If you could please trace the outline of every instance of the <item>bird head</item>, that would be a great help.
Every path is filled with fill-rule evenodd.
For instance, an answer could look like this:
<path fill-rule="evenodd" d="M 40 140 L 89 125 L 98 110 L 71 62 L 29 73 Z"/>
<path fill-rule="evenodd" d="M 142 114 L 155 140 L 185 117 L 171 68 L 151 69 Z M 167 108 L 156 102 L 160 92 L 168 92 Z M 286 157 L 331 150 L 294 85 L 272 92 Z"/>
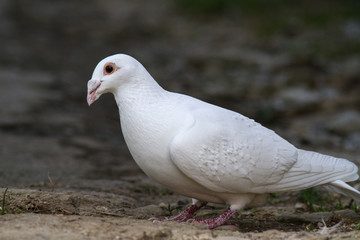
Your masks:
<path fill-rule="evenodd" d="M 133 58 L 127 55 L 123 54 L 117 54 L 108 57 L 99 62 L 94 71 L 91 80 L 88 81 L 88 85 L 87 100 L 89 106 L 97 100 L 102 94 L 107 93 L 113 93 L 120 86 L 128 81 L 134 74 L 134 70 L 138 67 L 139 63 Z"/>

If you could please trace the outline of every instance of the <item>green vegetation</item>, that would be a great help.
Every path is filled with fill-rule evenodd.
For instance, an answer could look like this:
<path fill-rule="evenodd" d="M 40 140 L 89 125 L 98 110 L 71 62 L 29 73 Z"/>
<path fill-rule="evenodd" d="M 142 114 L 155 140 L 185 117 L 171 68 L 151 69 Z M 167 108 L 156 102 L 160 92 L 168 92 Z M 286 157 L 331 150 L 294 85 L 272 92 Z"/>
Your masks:
<path fill-rule="evenodd" d="M 356 202 L 357 201 L 353 201 L 350 208 L 352 209 L 350 210 L 352 210 L 356 213 L 358 213 L 358 208 Z"/>
<path fill-rule="evenodd" d="M 229 7 L 235 4 L 238 1 L 228 0 L 180 0 L 176 0 L 177 5 L 183 10 L 190 13 L 195 14 L 218 14 L 223 12 Z"/>
<path fill-rule="evenodd" d="M 338 204 L 336 208 L 340 210 L 343 210 L 344 208 L 341 200 L 339 198 L 338 200 Z"/>
<path fill-rule="evenodd" d="M 315 2 L 310 0 L 298 1 L 275 0 L 271 1 L 263 0 L 244 0 L 240 1 L 234 0 L 175 0 L 176 4 L 179 9 L 190 14 L 214 16 L 221 15 L 234 16 L 230 13 L 236 13 L 238 17 L 245 17 L 257 18 L 265 25 L 271 24 L 278 27 L 283 27 L 290 23 L 285 23 L 290 19 L 298 18 L 305 24 L 311 26 L 317 26 L 322 27 L 345 18 L 360 19 L 359 10 L 360 6 L 360 2 L 356 0 L 346 0 L 342 1 L 330 0 L 320 0 Z M 267 19 L 273 21 L 262 21 Z"/>
<path fill-rule="evenodd" d="M 278 194 L 276 193 L 270 193 L 270 194 L 269 198 L 272 204 L 278 204 L 279 203 Z"/>
<path fill-rule="evenodd" d="M 306 231 L 310 232 L 310 231 L 314 230 L 314 227 L 312 223 L 309 224 L 305 227 Z"/>
<path fill-rule="evenodd" d="M 160 190 L 160 195 L 164 196 L 167 195 L 172 195 L 173 193 L 173 192 L 166 188 L 164 188 Z"/>
<path fill-rule="evenodd" d="M 271 1 L 261 0 L 245 0 L 241 1 L 231 0 L 176 0 L 175 3 L 180 12 L 194 17 L 198 20 L 208 22 L 212 20 L 225 19 L 236 24 L 241 28 L 248 29 L 255 34 L 260 41 L 265 44 L 275 36 L 281 36 L 287 38 L 292 38 L 299 35 L 308 34 L 313 30 L 313 40 L 308 42 L 289 42 L 282 47 L 288 52 L 298 57 L 311 57 L 314 55 L 320 55 L 326 58 L 335 58 L 355 53 L 360 51 L 360 43 L 357 36 L 346 36 L 344 30 L 349 23 L 360 21 L 360 1 L 354 0 L 346 0 L 342 1 L 330 0 L 309 1 L 311 0 L 297 1 L 275 0 Z M 272 117 L 269 112 L 264 112 L 265 116 L 261 116 L 267 118 Z"/>
<path fill-rule="evenodd" d="M 304 27 L 322 28 L 334 25 L 346 19 L 360 20 L 360 15 L 357 9 L 360 9 L 360 1 L 352 0 L 338 1 L 332 0 L 308 1 L 297 1 L 275 0 L 271 1 L 261 0 L 245 0 L 241 1 L 231 0 L 176 0 L 175 2 L 180 10 L 191 15 L 215 17 L 219 16 L 227 18 L 235 18 L 240 19 L 243 23 L 251 22 L 251 26 L 259 30 L 260 35 L 271 35 L 279 33 L 292 34 L 297 31 L 299 31 Z"/>
<path fill-rule="evenodd" d="M 355 228 L 356 230 L 360 230 L 360 221 L 356 226 Z"/>
<path fill-rule="evenodd" d="M 300 191 L 300 195 L 299 200 L 305 204 L 309 209 L 309 210 L 313 212 L 318 211 L 328 211 L 328 209 L 324 204 L 325 201 L 329 199 L 322 196 L 313 188 L 308 188 L 310 189 L 307 189 Z"/>
<path fill-rule="evenodd" d="M 169 215 L 172 216 L 173 216 L 173 211 L 177 209 L 176 207 L 172 207 L 170 203 L 168 203 L 167 211 L 168 210 L 169 211 Z"/>
<path fill-rule="evenodd" d="M 152 185 L 148 184 L 150 185 L 146 185 L 146 192 L 147 192 L 151 195 L 162 195 L 160 196 L 172 195 L 173 193 L 172 191 L 166 188 L 160 188 L 156 186 Z"/>
<path fill-rule="evenodd" d="M 6 211 L 7 212 L 8 212 L 8 208 L 7 210 L 5 206 L 6 200 L 6 195 L 8 188 L 6 188 L 3 195 L 2 202 L 1 215 L 4 215 Z"/>
<path fill-rule="evenodd" d="M 300 192 L 299 200 L 305 204 L 311 212 L 328 211 L 341 210 L 346 209 L 350 209 L 356 213 L 359 213 L 358 207 L 355 201 L 352 201 L 344 206 L 341 200 L 342 199 L 332 197 L 328 194 L 322 195 L 313 188 L 309 188 L 301 191 Z"/>
<path fill-rule="evenodd" d="M 0 215 L 3 215 L 7 213 L 14 214 L 19 214 L 23 213 L 26 209 L 26 206 L 24 206 L 15 210 L 11 210 L 6 207 L 6 197 L 8 190 L 8 188 L 6 188 L 2 196 L 2 201 Z"/>

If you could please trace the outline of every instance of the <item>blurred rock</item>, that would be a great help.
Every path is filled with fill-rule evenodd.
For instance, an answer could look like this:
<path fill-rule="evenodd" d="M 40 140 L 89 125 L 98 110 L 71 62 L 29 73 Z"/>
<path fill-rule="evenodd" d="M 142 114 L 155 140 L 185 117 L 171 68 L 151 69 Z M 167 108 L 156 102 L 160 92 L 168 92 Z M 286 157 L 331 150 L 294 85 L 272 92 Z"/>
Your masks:
<path fill-rule="evenodd" d="M 360 147 L 359 149 L 360 143 L 360 131 L 353 133 L 349 135 L 346 139 L 344 143 L 344 147 L 347 151 L 360 152 Z"/>
<path fill-rule="evenodd" d="M 299 203 L 296 203 L 294 207 L 296 211 L 303 211 L 307 210 L 307 206 L 303 203 L 297 202 Z"/>
<path fill-rule="evenodd" d="M 168 208 L 168 204 L 167 206 L 164 202 L 161 202 L 158 206 L 163 209 L 167 209 Z"/>
<path fill-rule="evenodd" d="M 347 21 L 343 29 L 345 36 L 346 36 L 353 39 L 359 39 L 360 35 L 360 22 L 358 21 Z"/>
<path fill-rule="evenodd" d="M 5 122 L 12 122 L 27 119 L 27 115 L 33 107 L 42 104 L 45 100 L 58 99 L 61 97 L 57 94 L 50 90 L 44 89 L 46 87 L 52 84 L 54 77 L 47 73 L 43 72 L 36 72 L 24 71 L 18 68 L 0 68 L 0 75 L 1 82 L 0 93 L 0 123 Z"/>
<path fill-rule="evenodd" d="M 188 204 L 189 204 L 189 200 L 187 199 L 180 199 L 179 201 L 178 199 L 177 205 L 180 206 L 184 206 Z"/>
<path fill-rule="evenodd" d="M 129 211 L 134 216 L 137 218 L 147 219 L 153 217 L 159 216 L 163 216 L 164 214 L 164 210 L 160 207 L 156 205 L 153 204 L 145 206 L 134 209 L 133 209 Z"/>
<path fill-rule="evenodd" d="M 282 90 L 276 97 L 278 97 L 274 101 L 274 105 L 277 110 L 284 111 L 294 112 L 313 111 L 318 103 L 320 102 L 321 98 L 320 92 L 315 91 L 302 87 L 293 87 L 295 88 L 290 88 Z"/>
<path fill-rule="evenodd" d="M 360 113 L 357 111 L 353 110 L 349 110 L 337 114 L 335 115 L 325 123 L 327 128 L 330 132 L 334 132 L 338 134 L 345 135 L 350 134 L 354 132 L 360 131 Z"/>
<path fill-rule="evenodd" d="M 360 215 L 351 210 L 341 210 L 337 211 L 333 212 L 335 213 L 325 212 L 318 212 L 301 214 L 286 214 L 279 216 L 279 221 L 288 222 L 294 221 L 295 222 L 311 222 L 313 223 L 320 222 L 323 220 L 328 221 L 335 214 L 339 216 L 343 219 L 350 220 L 360 220 Z"/>

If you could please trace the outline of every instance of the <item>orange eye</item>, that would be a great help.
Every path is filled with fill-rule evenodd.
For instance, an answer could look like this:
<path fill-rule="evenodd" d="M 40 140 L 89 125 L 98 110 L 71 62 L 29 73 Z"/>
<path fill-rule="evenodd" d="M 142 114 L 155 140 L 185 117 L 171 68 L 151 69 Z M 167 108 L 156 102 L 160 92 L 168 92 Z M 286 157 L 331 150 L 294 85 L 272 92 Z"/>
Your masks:
<path fill-rule="evenodd" d="M 112 74 L 116 69 L 117 71 L 117 69 L 113 63 L 107 63 L 104 67 L 104 75 L 107 75 Z"/>

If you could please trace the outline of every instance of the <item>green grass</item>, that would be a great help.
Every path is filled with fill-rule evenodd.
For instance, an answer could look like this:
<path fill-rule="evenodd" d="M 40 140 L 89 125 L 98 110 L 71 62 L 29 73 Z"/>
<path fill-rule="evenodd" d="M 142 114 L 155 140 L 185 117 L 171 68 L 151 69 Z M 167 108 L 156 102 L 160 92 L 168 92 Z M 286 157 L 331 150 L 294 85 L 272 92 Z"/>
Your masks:
<path fill-rule="evenodd" d="M 160 193 L 161 196 L 171 195 L 174 193 L 172 191 L 166 188 L 162 188 L 159 193 Z"/>
<path fill-rule="evenodd" d="M 332 28 L 339 23 L 349 19 L 356 20 L 360 19 L 359 8 L 360 10 L 360 1 L 356 0 L 346 0 L 342 1 L 330 0 L 323 0 L 313 1 L 309 0 L 299 1 L 275 0 L 270 1 L 264 0 L 244 0 L 240 1 L 232 0 L 175 0 L 175 4 L 181 12 L 198 17 L 202 16 L 214 18 L 221 17 L 221 18 L 238 19 L 247 26 L 250 23 L 251 28 L 256 29 L 261 36 L 267 36 L 281 33 L 290 35 L 294 32 L 300 31 L 304 28 L 312 28 L 316 29 L 329 27 Z"/>
<path fill-rule="evenodd" d="M 2 204 L 1 212 L 0 214 L 3 215 L 7 212 L 8 212 L 8 208 L 7 210 L 5 206 L 6 200 L 6 194 L 8 190 L 8 188 L 6 188 L 3 195 Z"/>
<path fill-rule="evenodd" d="M 172 191 L 166 188 L 160 188 L 156 186 L 151 185 L 147 185 L 146 187 L 146 191 L 151 195 L 162 195 L 160 196 L 172 195 L 173 193 Z"/>
<path fill-rule="evenodd" d="M 309 210 L 313 212 L 320 211 L 328 211 L 327 207 L 324 206 L 324 201 L 327 200 L 326 198 L 322 196 L 313 188 L 308 188 L 310 189 L 307 189 L 300 191 L 300 195 L 299 200 L 305 204 L 309 209 Z"/>
<path fill-rule="evenodd" d="M 300 191 L 299 200 L 306 205 L 308 209 L 312 212 L 327 212 L 331 211 L 349 209 L 355 212 L 355 213 L 359 213 L 359 210 L 357 205 L 355 201 L 352 201 L 344 206 L 340 198 L 335 198 L 330 195 L 329 193 L 321 194 L 313 188 L 310 188 Z"/>
<path fill-rule="evenodd" d="M 360 221 L 356 226 L 355 228 L 356 230 L 360 230 Z"/>
<path fill-rule="evenodd" d="M 217 15 L 222 14 L 225 10 L 229 8 L 229 6 L 233 6 L 236 1 L 232 0 L 177 0 L 175 1 L 179 9 L 183 10 L 185 12 L 196 15 L 200 14 L 203 15 Z"/>
<path fill-rule="evenodd" d="M 356 213 L 358 213 L 358 208 L 356 202 L 357 201 L 353 201 L 350 208 L 352 209 L 350 210 L 352 210 Z"/>
<path fill-rule="evenodd" d="M 276 193 L 270 193 L 270 200 L 272 204 L 278 204 L 279 203 L 278 194 Z"/>
<path fill-rule="evenodd" d="M 2 196 L 2 201 L 0 215 L 3 215 L 8 213 L 11 214 L 20 214 L 24 212 L 25 210 L 26 212 L 26 206 L 21 207 L 16 210 L 11 210 L 6 207 L 6 196 L 8 192 L 8 188 L 6 188 Z"/>
<path fill-rule="evenodd" d="M 338 203 L 336 207 L 338 210 L 343 210 L 344 208 L 341 200 L 339 199 L 338 198 Z"/>
<path fill-rule="evenodd" d="M 310 224 L 308 224 L 305 228 L 307 232 L 310 232 L 314 230 L 314 226 L 311 222 Z"/>
<path fill-rule="evenodd" d="M 167 209 L 169 212 L 169 216 L 173 216 L 173 211 L 178 209 L 176 207 L 172 207 L 170 203 L 168 203 L 168 205 Z"/>

